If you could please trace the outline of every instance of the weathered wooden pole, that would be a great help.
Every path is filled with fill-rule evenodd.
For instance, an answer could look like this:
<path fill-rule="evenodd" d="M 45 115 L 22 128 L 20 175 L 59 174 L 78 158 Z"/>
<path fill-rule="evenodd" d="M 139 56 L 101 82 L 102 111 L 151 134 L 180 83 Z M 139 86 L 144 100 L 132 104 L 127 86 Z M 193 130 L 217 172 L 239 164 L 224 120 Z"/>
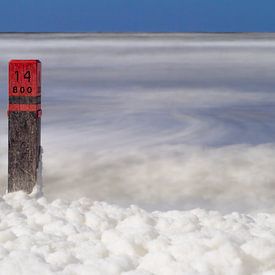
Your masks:
<path fill-rule="evenodd" d="M 37 184 L 38 176 L 38 171 L 41 149 L 40 141 L 41 123 L 41 62 L 38 60 L 11 60 L 9 64 L 9 82 L 8 129 L 8 144 L 9 148 L 8 157 L 8 192 L 12 192 L 22 190 L 28 193 L 32 193 L 33 187 Z"/>

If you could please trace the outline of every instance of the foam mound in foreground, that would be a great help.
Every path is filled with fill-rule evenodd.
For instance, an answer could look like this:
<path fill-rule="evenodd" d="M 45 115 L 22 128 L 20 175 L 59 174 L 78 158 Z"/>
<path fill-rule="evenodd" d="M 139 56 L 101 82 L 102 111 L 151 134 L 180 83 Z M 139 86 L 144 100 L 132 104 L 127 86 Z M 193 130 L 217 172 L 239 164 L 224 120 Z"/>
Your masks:
<path fill-rule="evenodd" d="M 5 195 L 0 202 L 0 274 L 11 275 L 64 274 L 73 275 L 92 274 L 113 275 L 117 274 L 130 275 L 147 275 L 151 274 L 166 275 L 186 274 L 190 275 L 201 274 L 263 274 L 268 275 L 275 274 L 275 214 L 244 215 L 236 213 L 224 216 L 217 212 L 198 209 L 190 211 L 147 212 L 135 206 L 126 209 L 105 203 L 93 202 L 88 199 L 81 199 L 71 202 L 56 200 L 50 203 L 43 197 L 29 196 L 22 192 Z"/>

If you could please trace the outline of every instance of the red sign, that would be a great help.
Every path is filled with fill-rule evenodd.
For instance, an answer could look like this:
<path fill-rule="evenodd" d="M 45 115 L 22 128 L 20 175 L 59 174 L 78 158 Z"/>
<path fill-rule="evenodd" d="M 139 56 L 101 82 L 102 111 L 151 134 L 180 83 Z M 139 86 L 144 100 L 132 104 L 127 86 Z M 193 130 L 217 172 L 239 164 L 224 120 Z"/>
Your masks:
<path fill-rule="evenodd" d="M 9 64 L 9 112 L 16 112 L 21 111 L 36 112 L 39 117 L 41 114 L 41 62 L 38 60 L 11 60 Z"/>

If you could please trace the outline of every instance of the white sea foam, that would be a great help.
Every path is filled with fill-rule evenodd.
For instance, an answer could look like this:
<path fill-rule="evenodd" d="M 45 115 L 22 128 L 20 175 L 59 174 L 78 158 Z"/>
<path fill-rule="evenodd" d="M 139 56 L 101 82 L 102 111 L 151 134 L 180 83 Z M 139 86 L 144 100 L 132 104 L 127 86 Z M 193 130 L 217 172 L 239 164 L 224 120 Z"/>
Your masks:
<path fill-rule="evenodd" d="M 2 195 L 7 185 L 7 133 L 6 120 L 7 60 L 14 58 L 40 58 L 43 64 L 43 126 L 42 130 L 44 198 L 35 193 L 29 196 L 21 192 L 5 195 L 0 201 L 0 275 L 62 274 L 143 275 L 207 274 L 266 275 L 275 274 L 275 218 L 274 214 L 275 188 L 275 98 L 274 94 L 275 46 L 275 34 L 204 35 L 190 34 L 129 35 L 69 34 L 0 34 L 1 71 L 0 78 L 0 178 Z M 199 208 L 219 210 L 214 212 Z M 137 204 L 146 210 L 130 204 Z M 97 200 L 109 202 L 93 202 Z"/>
<path fill-rule="evenodd" d="M 243 215 L 236 213 L 223 216 L 219 212 L 196 209 L 189 211 L 147 212 L 135 206 L 124 208 L 83 198 L 75 201 L 56 200 L 50 203 L 44 197 L 36 198 L 35 194 L 28 196 L 22 192 L 5 195 L 0 202 L 0 274 L 7 275 L 64 274 L 141 275 L 208 274 L 227 275 L 274 274 L 275 270 L 275 214 L 265 214 Z"/>
<path fill-rule="evenodd" d="M 147 212 L 135 206 L 124 208 L 83 198 L 75 201 L 56 200 L 50 203 L 44 197 L 38 198 L 19 192 L 4 196 L 0 203 L 0 274 L 6 275 L 17 274 L 76 274 L 80 275 L 89 274 L 115 275 L 152 274 L 162 275 L 187 274 L 234 274 L 238 275 L 263 274 L 274 274 L 275 240 L 275 214 L 265 214 L 243 215 L 236 213 L 223 216 L 219 212 L 196 209 L 189 211 Z"/>

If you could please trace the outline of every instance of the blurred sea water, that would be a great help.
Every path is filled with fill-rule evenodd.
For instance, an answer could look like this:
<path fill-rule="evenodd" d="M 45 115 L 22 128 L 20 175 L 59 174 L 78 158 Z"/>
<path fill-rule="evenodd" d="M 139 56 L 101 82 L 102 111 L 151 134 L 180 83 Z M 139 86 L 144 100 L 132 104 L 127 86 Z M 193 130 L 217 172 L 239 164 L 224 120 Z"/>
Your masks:
<path fill-rule="evenodd" d="M 2 194 L 7 184 L 7 64 L 10 59 L 41 59 L 43 68 L 43 104 L 42 129 L 44 194 L 50 199 L 62 198 L 75 199 L 84 196 L 122 205 L 136 204 L 150 210 L 187 209 L 200 207 L 224 212 L 239 211 L 273 211 L 275 198 L 275 50 L 275 34 L 89 34 L 0 34 L 0 41 L 0 172 Z"/>

